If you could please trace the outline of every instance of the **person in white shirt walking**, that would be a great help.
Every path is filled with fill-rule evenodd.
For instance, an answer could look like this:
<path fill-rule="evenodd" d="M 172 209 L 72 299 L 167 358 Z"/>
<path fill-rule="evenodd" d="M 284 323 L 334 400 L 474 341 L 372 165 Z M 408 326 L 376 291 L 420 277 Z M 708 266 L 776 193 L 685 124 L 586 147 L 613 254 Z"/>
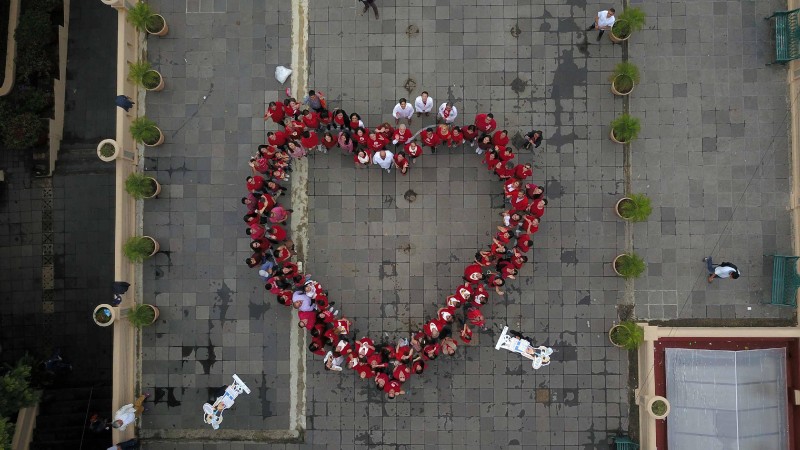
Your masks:
<path fill-rule="evenodd" d="M 415 101 L 415 109 L 419 118 L 423 113 L 428 116 L 433 107 L 434 103 L 434 99 L 432 99 L 427 91 L 423 91 L 420 96 L 417 97 Z"/>
<path fill-rule="evenodd" d="M 708 283 L 712 283 L 715 278 L 725 279 L 724 278 L 738 279 L 740 275 L 738 268 L 733 264 L 729 262 L 723 262 L 720 264 L 714 264 L 711 255 L 703 259 L 707 266 L 707 270 L 709 275 L 707 279 Z"/>
<path fill-rule="evenodd" d="M 392 115 L 395 119 L 395 124 L 397 125 L 401 119 L 407 119 L 409 124 L 412 122 L 414 112 L 414 108 L 412 105 L 408 104 L 406 98 L 400 98 L 398 104 L 394 107 Z"/>
<path fill-rule="evenodd" d="M 127 404 L 119 408 L 115 414 L 113 422 L 111 423 L 112 427 L 121 431 L 125 430 L 127 426 L 134 422 L 142 413 L 145 409 L 143 403 L 150 394 L 143 394 L 136 399 L 134 403 Z"/>
<path fill-rule="evenodd" d="M 451 102 L 446 102 L 441 104 L 438 110 L 438 118 L 437 122 L 441 122 L 445 123 L 449 125 L 453 123 L 458 114 L 457 109 Z"/>
<path fill-rule="evenodd" d="M 374 153 L 372 160 L 374 164 L 379 166 L 384 169 L 389 173 L 392 167 L 394 154 L 391 151 L 385 150 Z"/>
<path fill-rule="evenodd" d="M 607 10 L 603 10 L 598 12 L 594 19 L 593 23 L 586 31 L 597 29 L 600 30 L 596 40 L 599 41 L 604 33 L 604 31 L 610 29 L 613 25 L 616 19 L 615 14 L 615 8 L 610 8 Z"/>

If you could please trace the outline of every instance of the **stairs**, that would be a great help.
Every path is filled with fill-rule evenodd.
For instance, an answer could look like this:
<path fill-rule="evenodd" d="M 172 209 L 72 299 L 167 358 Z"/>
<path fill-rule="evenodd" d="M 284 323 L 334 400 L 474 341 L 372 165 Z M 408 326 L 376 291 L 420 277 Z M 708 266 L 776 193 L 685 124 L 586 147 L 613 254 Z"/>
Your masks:
<path fill-rule="evenodd" d="M 91 432 L 88 428 L 88 419 L 94 412 L 107 419 L 111 413 L 112 390 L 111 386 L 98 385 L 93 388 L 89 386 L 61 387 L 49 388 L 44 391 L 39 407 L 39 414 L 37 419 L 30 450 L 106 450 L 111 444 L 111 435 L 110 431 L 98 434 Z"/>
<path fill-rule="evenodd" d="M 62 146 L 58 154 L 58 158 L 56 164 L 55 172 L 62 175 L 67 174 L 85 174 L 114 173 L 116 165 L 114 162 L 105 162 L 99 159 L 97 155 L 96 148 L 83 145 L 77 146 Z"/>

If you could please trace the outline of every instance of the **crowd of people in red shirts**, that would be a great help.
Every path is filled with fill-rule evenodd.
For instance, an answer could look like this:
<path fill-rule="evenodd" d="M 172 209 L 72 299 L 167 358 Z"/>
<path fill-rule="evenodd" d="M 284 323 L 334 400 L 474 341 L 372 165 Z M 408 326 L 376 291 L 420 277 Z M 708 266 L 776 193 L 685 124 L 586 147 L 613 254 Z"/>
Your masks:
<path fill-rule="evenodd" d="M 311 108 L 301 111 L 301 105 L 292 98 L 281 104 L 270 103 L 265 119 L 270 118 L 284 127 L 283 131 L 268 132 L 268 144 L 259 146 L 258 153 L 249 161 L 253 174 L 246 179 L 248 194 L 242 200 L 248 211 L 244 217 L 253 253 L 245 262 L 250 268 L 257 268 L 267 291 L 276 296 L 278 303 L 298 310 L 299 327 L 307 329 L 311 336 L 310 351 L 324 357 L 325 369 L 337 371 L 350 369 L 362 379 L 369 379 L 391 399 L 404 393 L 403 384 L 414 374 L 423 374 L 428 362 L 442 355 L 454 355 L 459 344 L 457 338 L 465 345 L 471 342 L 474 328 L 487 329 L 482 307 L 487 304 L 492 290 L 501 296 L 507 280 L 514 279 L 525 264 L 547 202 L 542 188 L 529 181 L 533 174 L 531 164 L 514 164 L 515 155 L 509 144 L 506 130 L 495 132 L 496 124 L 491 114 L 478 114 L 474 124 L 467 127 L 485 133 L 477 144 L 484 155 L 482 163 L 503 182 L 503 194 L 510 208 L 502 213 L 503 221 L 489 246 L 475 254 L 474 262 L 464 269 L 463 281 L 417 332 L 396 342 L 376 342 L 366 336 L 359 339 L 351 332 L 351 322 L 336 309 L 323 286 L 301 271 L 297 263 L 291 261 L 295 248 L 287 231 L 287 221 L 293 211 L 280 204 L 279 198 L 287 189 L 279 184 L 288 179 L 291 168 L 290 161 L 321 145 L 326 151 L 338 144 L 346 153 L 380 151 L 381 146 L 372 146 L 371 142 L 388 133 L 398 145 L 403 144 L 412 160 L 423 154 L 405 136 L 411 133 L 403 125 L 394 130 L 386 123 L 369 132 L 355 113 L 348 122 L 342 121 L 344 111 L 336 110 L 331 120 L 323 121 L 321 117 L 330 117 L 324 108 L 317 112 Z M 454 142 L 453 129 L 441 124 L 435 133 L 441 139 L 431 141 L 431 136 L 423 136 L 423 143 L 433 150 L 442 143 L 461 145 L 465 133 L 461 132 Z M 304 102 L 310 106 L 325 104 L 315 99 L 313 90 Z M 321 143 L 310 137 L 329 125 Z M 352 136 L 368 136 L 362 145 L 358 137 L 354 146 Z M 407 163 L 397 165 L 402 174 L 409 168 Z M 339 129 L 339 136 L 333 140 L 331 132 Z M 343 135 L 350 144 L 341 146 Z M 299 146 L 294 140 L 297 135 L 300 139 Z M 386 146 L 389 138 L 380 141 Z"/>

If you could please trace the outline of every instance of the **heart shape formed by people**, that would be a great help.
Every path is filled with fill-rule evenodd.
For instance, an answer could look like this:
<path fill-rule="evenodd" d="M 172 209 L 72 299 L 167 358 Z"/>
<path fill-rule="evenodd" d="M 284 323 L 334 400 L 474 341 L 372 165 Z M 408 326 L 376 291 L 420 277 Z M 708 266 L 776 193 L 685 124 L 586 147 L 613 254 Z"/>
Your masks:
<path fill-rule="evenodd" d="M 532 174 L 531 164 L 514 164 L 515 156 L 506 131 L 495 131 L 496 123 L 490 114 L 477 114 L 475 124 L 462 128 L 448 123 L 446 111 L 437 127 L 424 129 L 414 135 L 402 124 L 395 130 L 387 122 L 372 129 L 366 128 L 357 114 L 347 115 L 340 108 L 329 114 L 323 101 L 305 99 L 310 108 L 301 112 L 299 103 L 289 97 L 283 104 L 272 102 L 264 117 L 285 128 L 267 133 L 267 142 L 249 162 L 254 174 L 247 179 L 248 195 L 242 202 L 249 208 L 245 217 L 254 253 L 246 262 L 252 268 L 258 267 L 266 289 L 276 296 L 278 303 L 298 309 L 299 325 L 309 330 L 312 337 L 308 350 L 324 358 L 325 369 L 337 371 L 352 369 L 362 379 L 370 379 L 391 398 L 405 393 L 402 386 L 412 374 L 423 374 L 427 363 L 442 354 L 454 355 L 459 344 L 470 344 L 474 327 L 485 329 L 486 323 L 481 308 L 488 302 L 491 289 L 501 296 L 505 279 L 514 279 L 525 262 L 546 204 L 541 187 L 525 182 Z M 292 159 L 305 157 L 310 152 L 326 153 L 335 146 L 352 155 L 356 166 L 366 167 L 371 162 L 390 172 L 393 168 L 404 176 L 413 168 L 417 158 L 423 154 L 423 145 L 435 152 L 437 147 L 460 148 L 475 147 L 475 152 L 483 155 L 483 164 L 503 182 L 503 196 L 510 205 L 489 247 L 477 251 L 474 262 L 465 267 L 463 281 L 416 333 L 394 343 L 379 343 L 365 335 L 356 340 L 351 334 L 351 321 L 341 314 L 321 283 L 302 272 L 298 264 L 292 262 L 293 244 L 285 225 L 292 211 L 279 204 L 278 199 L 285 189 L 278 183 L 289 179 Z M 530 351 L 521 348 L 519 353 L 533 360 L 536 368 L 549 363 L 549 356 L 529 345 Z M 460 331 L 453 330 L 457 321 L 461 324 Z M 385 148 L 394 143 L 395 153 Z M 518 335 L 517 341 L 528 342 Z"/>

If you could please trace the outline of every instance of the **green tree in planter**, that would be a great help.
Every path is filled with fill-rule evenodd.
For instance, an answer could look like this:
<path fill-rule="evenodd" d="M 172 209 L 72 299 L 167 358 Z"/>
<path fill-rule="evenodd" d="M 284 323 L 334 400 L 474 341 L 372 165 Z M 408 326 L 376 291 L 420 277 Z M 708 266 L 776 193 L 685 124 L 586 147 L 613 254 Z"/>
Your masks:
<path fill-rule="evenodd" d="M 616 260 L 615 267 L 621 276 L 626 279 L 638 278 L 646 270 L 646 265 L 643 259 L 634 252 L 624 254 L 618 259 Z"/>
<path fill-rule="evenodd" d="M 634 322 L 629 320 L 622 322 L 611 330 L 610 339 L 616 344 L 628 350 L 636 350 L 641 345 L 644 340 L 644 330 Z"/>
<path fill-rule="evenodd" d="M 609 80 L 614 84 L 615 88 L 621 93 L 628 93 L 633 89 L 634 85 L 639 83 L 640 79 L 640 75 L 638 67 L 634 64 L 627 61 L 621 61 L 615 68 Z"/>
<path fill-rule="evenodd" d="M 100 151 L 101 155 L 104 157 L 109 158 L 114 155 L 114 154 L 116 150 L 115 148 L 112 144 L 106 143 L 101 146 Z"/>
<path fill-rule="evenodd" d="M 131 122 L 130 131 L 132 136 L 136 142 L 148 144 L 154 144 L 160 139 L 160 132 L 155 123 L 151 120 L 145 117 L 140 117 Z"/>
<path fill-rule="evenodd" d="M 151 196 L 155 193 L 156 188 L 151 178 L 142 174 L 134 172 L 129 175 L 125 183 L 125 188 L 128 193 L 135 198 L 138 199 L 146 198 Z"/>
<path fill-rule="evenodd" d="M 12 443 L 14 431 L 14 424 L 10 423 L 8 419 L 4 417 L 0 417 L 0 448 L 6 449 L 10 449 Z"/>
<path fill-rule="evenodd" d="M 30 382 L 32 367 L 28 362 L 29 358 L 23 358 L 12 368 L 0 378 L 0 416 L 11 417 L 17 413 L 21 408 L 35 404 L 40 399 L 40 392 L 33 389 Z"/>
<path fill-rule="evenodd" d="M 148 238 L 140 236 L 133 236 L 123 245 L 123 254 L 131 261 L 135 263 L 142 262 L 152 254 L 155 249 L 155 246 L 152 240 Z"/>
<path fill-rule="evenodd" d="M 646 14 L 639 8 L 627 8 L 618 16 L 612 28 L 612 32 L 618 39 L 624 39 L 631 35 L 633 32 L 640 31 L 644 26 L 646 22 Z"/>
<path fill-rule="evenodd" d="M 622 142 L 629 142 L 637 138 L 641 129 L 640 120 L 628 114 L 622 114 L 611 122 L 611 126 L 615 138 Z"/>
<path fill-rule="evenodd" d="M 127 20 L 138 30 L 143 32 L 150 31 L 157 31 L 162 29 L 164 25 L 162 18 L 157 15 L 150 6 L 142 0 L 139 0 L 133 8 L 130 8 L 127 12 Z"/>
<path fill-rule="evenodd" d="M 152 67 L 148 61 L 142 61 L 134 63 L 129 63 L 129 70 L 128 79 L 138 86 L 142 86 L 148 89 L 154 89 L 160 84 L 161 78 L 158 72 L 154 71 Z"/>
<path fill-rule="evenodd" d="M 137 304 L 127 311 L 126 317 L 133 326 L 137 328 L 141 328 L 152 324 L 155 318 L 155 311 L 150 306 L 142 304 Z"/>
<path fill-rule="evenodd" d="M 633 194 L 628 197 L 628 199 L 620 204 L 620 215 L 624 218 L 633 222 L 641 222 L 647 220 L 652 211 L 651 202 L 650 198 L 643 194 Z"/>

